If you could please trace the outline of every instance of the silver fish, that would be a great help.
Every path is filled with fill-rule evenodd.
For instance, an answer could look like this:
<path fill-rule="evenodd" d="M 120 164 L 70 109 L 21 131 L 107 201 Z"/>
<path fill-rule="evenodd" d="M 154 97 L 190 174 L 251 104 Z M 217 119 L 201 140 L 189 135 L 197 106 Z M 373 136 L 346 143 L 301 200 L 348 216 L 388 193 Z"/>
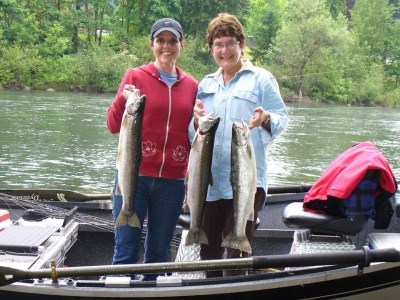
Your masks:
<path fill-rule="evenodd" d="M 215 117 L 211 114 L 199 118 L 199 125 L 192 143 L 189 158 L 188 170 L 186 178 L 187 190 L 187 201 L 190 211 L 191 218 L 189 231 L 188 232 L 185 243 L 186 246 L 196 243 L 208 244 L 208 239 L 202 227 L 202 222 L 203 210 L 207 195 L 208 186 L 213 184 L 211 169 L 215 135 L 221 118 Z"/>
<path fill-rule="evenodd" d="M 119 227 L 127 225 L 140 228 L 140 222 L 134 207 L 135 196 L 139 170 L 142 157 L 142 128 L 145 103 L 146 96 L 139 96 L 139 90 L 128 98 L 124 114 L 122 120 L 119 136 L 118 152 L 116 165 L 118 172 L 118 184 L 114 193 L 122 195 L 123 201 L 123 205 L 115 223 L 115 227 Z"/>
<path fill-rule="evenodd" d="M 232 130 L 231 155 L 231 172 L 230 179 L 233 191 L 234 211 L 234 223 L 232 232 L 223 240 L 221 247 L 238 249 L 252 254 L 252 248 L 246 236 L 246 227 L 247 221 L 253 215 L 254 199 L 256 191 L 257 177 L 256 163 L 254 150 L 251 139 L 251 133 L 246 122 L 240 123 L 233 123 Z"/>

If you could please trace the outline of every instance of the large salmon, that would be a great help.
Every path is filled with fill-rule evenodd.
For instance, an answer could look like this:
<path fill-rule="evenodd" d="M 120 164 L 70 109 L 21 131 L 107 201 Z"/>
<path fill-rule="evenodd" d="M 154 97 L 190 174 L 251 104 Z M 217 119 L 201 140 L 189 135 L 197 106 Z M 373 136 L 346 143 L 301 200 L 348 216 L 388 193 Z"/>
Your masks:
<path fill-rule="evenodd" d="M 191 245 L 195 243 L 200 244 L 198 243 L 208 244 L 208 240 L 206 235 L 202 228 L 202 224 L 203 208 L 207 197 L 208 185 L 213 184 L 212 180 L 211 167 L 215 135 L 220 119 L 219 117 L 215 117 L 211 114 L 199 118 L 199 125 L 192 143 L 189 159 L 188 170 L 186 179 L 187 189 L 187 201 L 190 211 L 191 220 L 190 223 L 190 227 L 186 238 L 185 245 Z"/>
<path fill-rule="evenodd" d="M 247 252 L 252 254 L 252 248 L 246 236 L 246 228 L 247 220 L 253 215 L 254 199 L 256 191 L 256 184 L 257 176 L 255 154 L 251 139 L 251 134 L 247 124 L 244 122 L 240 123 L 233 123 L 232 130 L 231 153 L 231 172 L 230 179 L 233 191 L 234 211 L 234 221 L 233 230 L 223 241 L 220 247 L 232 248 Z"/>
<path fill-rule="evenodd" d="M 128 98 L 120 129 L 117 159 L 116 165 L 118 173 L 118 184 L 114 193 L 122 195 L 123 201 L 122 207 L 115 223 L 115 227 L 119 227 L 127 225 L 140 228 L 140 222 L 134 208 L 135 195 L 139 169 L 142 157 L 142 127 L 145 102 L 146 97 L 140 95 L 138 90 Z"/>

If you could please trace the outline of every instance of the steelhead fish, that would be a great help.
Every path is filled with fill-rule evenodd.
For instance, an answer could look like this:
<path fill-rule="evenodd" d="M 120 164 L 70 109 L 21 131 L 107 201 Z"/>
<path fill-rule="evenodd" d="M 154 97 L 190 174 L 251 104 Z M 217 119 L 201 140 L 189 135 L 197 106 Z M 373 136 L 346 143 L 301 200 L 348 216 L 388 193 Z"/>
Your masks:
<path fill-rule="evenodd" d="M 252 248 L 246 236 L 246 228 L 247 220 L 253 215 L 254 199 L 256 191 L 256 172 L 257 174 L 255 155 L 253 145 L 251 139 L 251 133 L 246 122 L 240 123 L 233 123 L 232 130 L 231 153 L 231 172 L 230 179 L 233 191 L 234 211 L 234 223 L 232 232 L 223 240 L 221 247 L 238 249 L 252 254 Z"/>
<path fill-rule="evenodd" d="M 136 92 L 127 99 L 125 111 L 122 120 L 119 138 L 118 151 L 116 165 L 118 173 L 118 183 L 115 194 L 122 195 L 123 201 L 123 205 L 115 223 L 115 227 L 119 227 L 127 225 L 140 228 L 140 222 L 134 207 L 135 196 L 139 170 L 142 157 L 142 125 L 146 96 L 139 96 L 139 91 Z"/>
<path fill-rule="evenodd" d="M 199 118 L 199 125 L 192 143 L 189 158 L 188 170 L 186 178 L 187 190 L 187 201 L 190 211 L 191 218 L 189 231 L 186 237 L 185 244 L 187 246 L 196 243 L 208 244 L 208 239 L 202 227 L 202 222 L 203 210 L 207 195 L 208 185 L 212 185 L 213 183 L 211 171 L 211 166 L 213 153 L 215 134 L 219 124 L 220 118 L 212 116 L 212 114 L 207 115 Z"/>

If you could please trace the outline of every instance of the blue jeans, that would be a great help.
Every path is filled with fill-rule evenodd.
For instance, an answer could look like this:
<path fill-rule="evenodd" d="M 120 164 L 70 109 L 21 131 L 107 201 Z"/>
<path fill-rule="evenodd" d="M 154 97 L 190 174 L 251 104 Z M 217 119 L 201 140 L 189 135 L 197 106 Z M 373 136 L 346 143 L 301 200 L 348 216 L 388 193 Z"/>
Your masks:
<path fill-rule="evenodd" d="M 182 207 L 185 192 L 184 181 L 149 177 L 145 176 L 139 176 L 135 198 L 134 206 L 141 224 L 141 228 L 135 228 L 128 225 L 119 228 L 115 228 L 115 242 L 113 260 L 113 264 L 134 264 L 138 262 L 140 253 L 141 235 L 144 221 L 147 214 L 147 230 L 145 244 L 144 263 L 166 262 L 169 258 L 169 247 Z M 118 176 L 116 176 L 113 194 L 113 214 L 114 224 L 122 206 L 123 200 L 121 195 L 115 195 Z M 144 280 L 153 280 L 158 276 L 155 274 L 148 274 L 144 276 Z"/>

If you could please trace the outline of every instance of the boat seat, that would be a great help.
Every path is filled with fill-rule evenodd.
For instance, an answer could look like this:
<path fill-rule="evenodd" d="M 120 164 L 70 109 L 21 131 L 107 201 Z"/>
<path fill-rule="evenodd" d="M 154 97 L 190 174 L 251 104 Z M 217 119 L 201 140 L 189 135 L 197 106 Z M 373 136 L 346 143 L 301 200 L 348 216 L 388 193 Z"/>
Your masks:
<path fill-rule="evenodd" d="M 366 216 L 353 216 L 343 217 L 331 215 L 307 212 L 303 210 L 303 202 L 293 202 L 286 206 L 283 212 L 283 222 L 287 227 L 295 229 L 309 229 L 314 233 L 341 235 L 351 235 L 353 236 L 360 232 L 367 225 L 369 218 Z"/>

